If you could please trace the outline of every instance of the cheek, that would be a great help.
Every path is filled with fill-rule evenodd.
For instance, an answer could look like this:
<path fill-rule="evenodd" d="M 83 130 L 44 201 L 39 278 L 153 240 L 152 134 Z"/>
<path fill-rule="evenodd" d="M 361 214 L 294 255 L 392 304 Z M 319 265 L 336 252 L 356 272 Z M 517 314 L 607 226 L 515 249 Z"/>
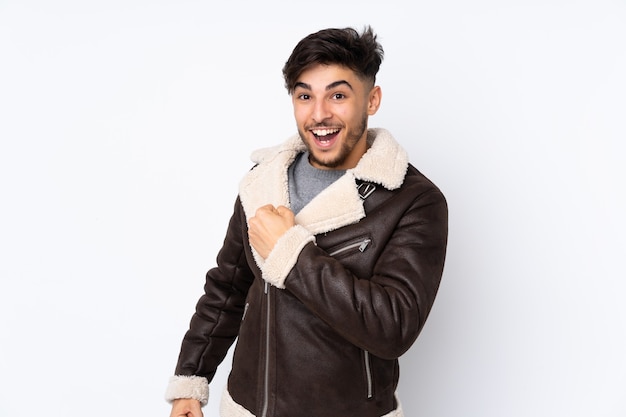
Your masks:
<path fill-rule="evenodd" d="M 356 109 L 348 108 L 344 108 L 339 111 L 335 113 L 337 118 L 348 124 L 354 124 L 354 120 L 358 120 L 357 114 L 359 113 L 354 110 Z"/>
<path fill-rule="evenodd" d="M 306 109 L 302 106 L 295 106 L 294 104 L 293 113 L 297 123 L 300 124 L 306 122 L 308 115 Z"/>

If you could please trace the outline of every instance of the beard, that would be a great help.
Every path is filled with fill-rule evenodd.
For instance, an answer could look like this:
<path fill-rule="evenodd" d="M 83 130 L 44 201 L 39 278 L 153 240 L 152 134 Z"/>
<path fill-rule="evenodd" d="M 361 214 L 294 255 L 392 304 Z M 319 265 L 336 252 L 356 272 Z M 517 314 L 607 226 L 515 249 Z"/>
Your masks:
<path fill-rule="evenodd" d="M 364 116 L 361 121 L 360 124 L 353 129 L 347 131 L 345 140 L 342 144 L 338 154 L 333 159 L 323 159 L 319 157 L 314 153 L 313 149 L 308 140 L 303 140 L 304 143 L 309 153 L 309 162 L 323 167 L 329 169 L 334 169 L 344 164 L 353 149 L 363 136 L 367 128 L 367 116 Z M 299 129 L 300 137 L 302 138 L 306 138 L 303 131 Z M 332 126 L 316 125 L 315 128 L 331 127 Z M 310 128 L 306 128 L 308 131 Z"/>

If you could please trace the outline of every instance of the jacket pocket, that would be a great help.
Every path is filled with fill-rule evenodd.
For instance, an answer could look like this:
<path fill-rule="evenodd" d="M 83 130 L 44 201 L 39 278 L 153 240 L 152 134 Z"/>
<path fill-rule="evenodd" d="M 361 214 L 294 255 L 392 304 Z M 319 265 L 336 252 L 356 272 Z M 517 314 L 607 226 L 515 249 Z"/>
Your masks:
<path fill-rule="evenodd" d="M 363 253 L 368 247 L 372 241 L 369 236 L 362 236 L 340 244 L 333 247 L 328 250 L 328 254 L 333 257 L 338 258 L 346 256 L 357 253 Z"/>

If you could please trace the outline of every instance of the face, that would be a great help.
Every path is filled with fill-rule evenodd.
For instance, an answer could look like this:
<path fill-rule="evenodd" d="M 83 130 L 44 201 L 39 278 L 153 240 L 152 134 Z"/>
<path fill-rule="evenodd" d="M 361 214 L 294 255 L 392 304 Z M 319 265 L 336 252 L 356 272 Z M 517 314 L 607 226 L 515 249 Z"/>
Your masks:
<path fill-rule="evenodd" d="M 321 169 L 349 169 L 354 168 L 367 149 L 366 137 L 368 117 L 376 113 L 380 104 L 381 96 L 380 87 L 374 86 L 358 77 L 352 70 L 338 65 L 324 65 L 320 64 L 304 71 L 297 80 L 292 97 L 295 117 L 299 133 L 310 154 L 310 163 L 315 167 Z"/>

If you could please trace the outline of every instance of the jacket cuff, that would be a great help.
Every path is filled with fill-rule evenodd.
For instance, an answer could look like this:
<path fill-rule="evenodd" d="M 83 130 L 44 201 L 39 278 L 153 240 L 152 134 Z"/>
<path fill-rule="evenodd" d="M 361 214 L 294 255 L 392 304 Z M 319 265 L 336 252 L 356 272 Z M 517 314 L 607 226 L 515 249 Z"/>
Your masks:
<path fill-rule="evenodd" d="M 208 403 L 209 389 L 209 384 L 207 378 L 196 376 L 191 376 L 177 375 L 171 377 L 165 393 L 165 399 L 170 403 L 177 399 L 197 399 L 203 407 Z"/>
<path fill-rule="evenodd" d="M 307 229 L 300 225 L 295 225 L 286 232 L 277 242 L 275 246 L 266 259 L 261 268 L 263 279 L 275 286 L 279 288 L 285 288 L 284 282 L 287 276 L 295 264 L 300 253 L 304 246 L 310 242 L 315 242 L 315 238 Z"/>

